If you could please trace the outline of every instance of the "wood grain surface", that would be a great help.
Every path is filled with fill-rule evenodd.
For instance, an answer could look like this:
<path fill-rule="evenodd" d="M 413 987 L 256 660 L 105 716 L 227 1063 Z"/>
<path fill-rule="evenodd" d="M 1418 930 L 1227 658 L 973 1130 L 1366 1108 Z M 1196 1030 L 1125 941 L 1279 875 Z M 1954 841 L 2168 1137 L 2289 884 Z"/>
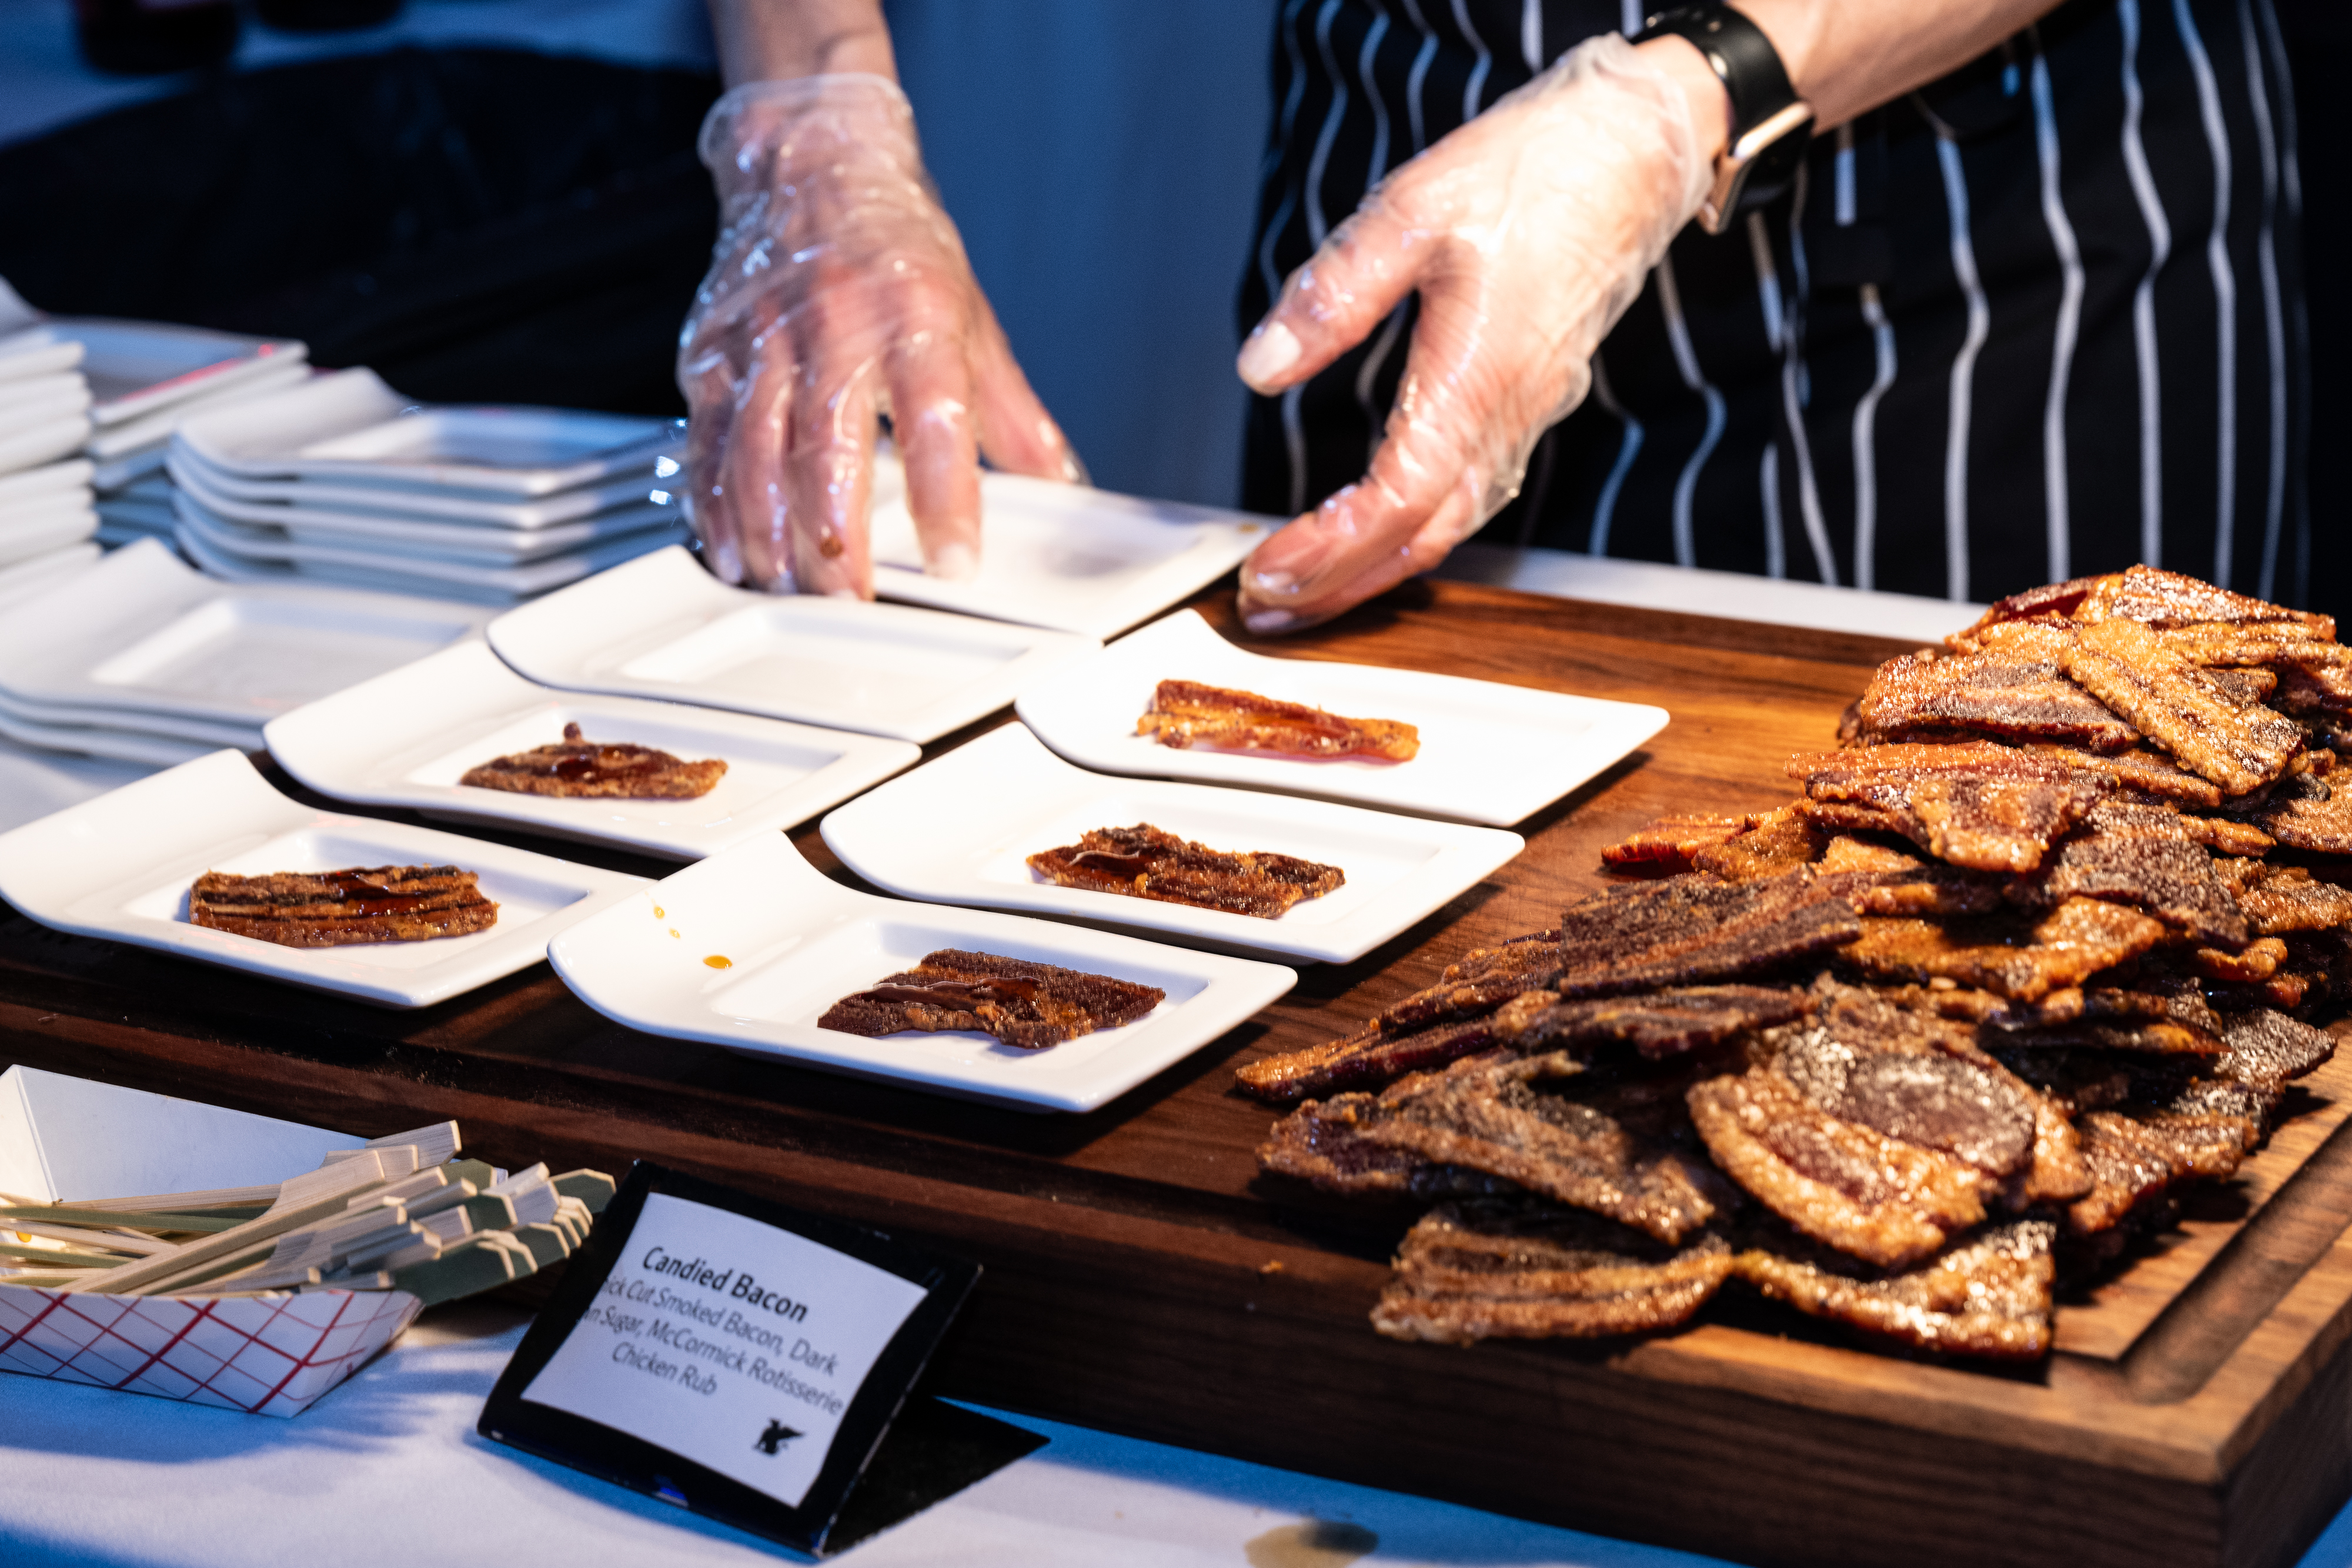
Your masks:
<path fill-rule="evenodd" d="M 2060 1311 L 2059 1352 L 2042 1369 L 1993 1370 L 1894 1357 L 1746 1295 L 1729 1293 L 1691 1331 L 1640 1343 L 1490 1343 L 1468 1350 L 1384 1341 L 1366 1322 L 1404 1218 L 1267 1186 L 1253 1157 L 1274 1113 L 1230 1088 L 1234 1066 L 1339 1034 L 1475 946 L 1551 924 L 1562 904 L 1602 883 L 1600 846 L 1666 811 L 1759 810 L 1789 800 L 1788 756 L 1832 744 L 1838 713 L 1896 643 L 1441 584 L 1412 585 L 1309 635 L 1265 643 L 1239 632 L 1223 594 L 1198 603 L 1223 632 L 1264 653 L 1426 669 L 1666 707 L 1674 722 L 1642 751 L 1522 825 L 1524 855 L 1360 962 L 1305 968 L 1292 995 L 1163 1075 L 1088 1116 L 1021 1115 L 631 1032 L 592 1013 L 541 966 L 430 1010 L 392 1013 L 41 927 L 0 911 L 0 1059 L 375 1134 L 452 1116 L 484 1158 L 619 1169 L 636 1157 L 923 1239 L 981 1261 L 988 1273 L 930 1374 L 935 1391 L 1136 1435 L 1762 1564 L 2287 1564 L 2352 1492 L 2352 1060 L 2315 1074 L 2271 1145 L 2115 1278 Z M 671 868 L 624 855 L 485 831 L 482 835 L 654 876 Z M 826 872 L 852 883 L 809 826 L 794 841 Z"/>

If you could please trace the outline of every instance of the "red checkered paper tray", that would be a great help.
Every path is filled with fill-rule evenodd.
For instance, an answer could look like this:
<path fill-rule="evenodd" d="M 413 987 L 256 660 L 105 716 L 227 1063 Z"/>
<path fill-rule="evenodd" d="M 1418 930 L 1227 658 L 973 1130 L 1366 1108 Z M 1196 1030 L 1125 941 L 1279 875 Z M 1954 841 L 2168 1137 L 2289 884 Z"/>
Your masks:
<path fill-rule="evenodd" d="M 349 1376 L 405 1329 L 424 1304 L 407 1291 L 332 1290 L 242 1296 L 154 1297 L 73 1292 L 0 1282 L 0 1370 L 278 1416 L 295 1415 Z"/>

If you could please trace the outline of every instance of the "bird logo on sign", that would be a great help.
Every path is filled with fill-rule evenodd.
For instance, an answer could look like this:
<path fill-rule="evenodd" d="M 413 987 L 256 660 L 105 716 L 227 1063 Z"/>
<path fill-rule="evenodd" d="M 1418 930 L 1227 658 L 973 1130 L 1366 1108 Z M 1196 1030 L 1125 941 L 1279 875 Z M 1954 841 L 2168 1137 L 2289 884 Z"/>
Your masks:
<path fill-rule="evenodd" d="M 755 1446 L 761 1453 L 773 1457 L 781 1451 L 782 1445 L 804 1434 L 772 1418 L 768 1421 L 766 1429 L 756 1441 Z"/>

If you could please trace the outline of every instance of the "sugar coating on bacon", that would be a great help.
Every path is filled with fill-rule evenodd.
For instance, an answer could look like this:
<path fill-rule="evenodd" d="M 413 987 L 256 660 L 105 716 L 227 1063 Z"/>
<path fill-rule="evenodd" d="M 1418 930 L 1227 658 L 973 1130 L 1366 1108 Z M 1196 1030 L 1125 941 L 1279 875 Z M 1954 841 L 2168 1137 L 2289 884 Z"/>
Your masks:
<path fill-rule="evenodd" d="M 1345 883 L 1341 868 L 1270 852 L 1224 852 L 1142 822 L 1131 827 L 1088 830 L 1077 842 L 1027 856 L 1028 867 L 1059 885 L 1223 911 L 1260 918 L 1275 918 L 1303 900 L 1327 894 Z"/>
<path fill-rule="evenodd" d="M 1750 827 L 1751 817 L 1695 814 L 1663 817 L 1601 851 L 1603 862 L 1611 865 L 1663 864 L 1688 870 L 1692 857 L 1704 848 L 1720 843 Z"/>
<path fill-rule="evenodd" d="M 1402 762 L 1416 757 L 1420 746 L 1416 726 L 1385 719 L 1344 717 L 1313 706 L 1185 680 L 1164 680 L 1158 684 L 1152 701 L 1138 723 L 1137 734 L 1152 736 L 1160 744 L 1180 749 L 1196 746 L 1307 757 L 1361 757 Z"/>
<path fill-rule="evenodd" d="M 192 924 L 294 947 L 315 948 L 395 941 L 415 941 L 472 934 L 495 925 L 499 906 L 479 892 L 477 873 L 454 866 L 383 866 L 306 873 L 280 873 L 250 877 L 208 871 L 194 881 L 189 899 Z"/>
<path fill-rule="evenodd" d="M 2129 908 L 2092 898 L 2070 897 L 2037 921 L 2025 915 L 1943 921 L 1866 917 L 1861 936 L 1838 954 L 1839 963 L 1874 980 L 1928 984 L 1940 981 L 1988 990 L 2012 1000 L 2032 1001 L 2135 957 L 2155 946 L 2167 932 L 2161 922 Z"/>
<path fill-rule="evenodd" d="M 1371 1314 L 1375 1329 L 1389 1338 L 1465 1344 L 1490 1337 L 1600 1337 L 1664 1330 L 1685 1322 L 1718 1290 L 1730 1270 L 1731 1250 L 1721 1236 L 1706 1234 L 1680 1249 L 1659 1245 L 1597 1217 L 1523 1200 L 1492 1199 L 1444 1204 L 1432 1210 L 1409 1232 L 1397 1256 L 1395 1274 Z"/>
<path fill-rule="evenodd" d="M 2053 841 L 2084 818 L 2115 786 L 2105 778 L 2037 753 L 1987 742 L 1950 745 L 1885 745 L 1794 758 L 1787 768 L 1816 802 L 1850 803 L 1884 814 L 1897 830 L 1941 859 L 1957 865 L 1990 871 L 2025 872 L 2039 867 Z"/>
<path fill-rule="evenodd" d="M 1877 670 L 1857 707 L 1858 738 L 1874 742 L 1943 737 L 1950 732 L 1968 732 L 2014 740 L 2045 740 L 2073 743 L 2103 752 L 2121 751 L 2139 740 L 2138 732 L 2067 677 L 2059 661 L 1996 652 L 1943 655 L 1925 652 L 1891 660 Z"/>
<path fill-rule="evenodd" d="M 1780 1242 L 1741 1249 L 1733 1264 L 1735 1275 L 1764 1294 L 1814 1317 L 1835 1321 L 1927 1351 L 2007 1360 L 2037 1360 L 2049 1351 L 2054 1330 L 2054 1227 L 2046 1221 L 2025 1220 L 1994 1228 L 1898 1272 L 1872 1271 L 1822 1249 Z"/>
<path fill-rule="evenodd" d="M 2231 692 L 2196 664 L 2167 647 L 2156 633 L 2136 620 L 2114 619 L 2072 631 L 2065 650 L 2066 673 L 2078 684 L 2194 772 L 2234 794 L 2244 794 L 2278 777 L 2306 745 L 2305 733 L 2294 721 Z"/>

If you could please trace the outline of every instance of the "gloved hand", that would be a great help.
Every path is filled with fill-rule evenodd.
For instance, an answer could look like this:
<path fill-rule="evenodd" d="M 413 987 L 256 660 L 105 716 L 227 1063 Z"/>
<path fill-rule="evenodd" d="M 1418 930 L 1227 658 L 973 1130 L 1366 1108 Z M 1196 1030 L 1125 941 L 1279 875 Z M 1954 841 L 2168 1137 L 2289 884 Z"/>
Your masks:
<path fill-rule="evenodd" d="M 1591 355 L 1709 188 L 1712 150 L 1701 147 L 1683 85 L 1613 34 L 1591 39 L 1384 180 L 1286 285 L 1238 356 L 1243 379 L 1270 395 L 1309 378 L 1373 330 L 1412 289 L 1420 290 L 1420 311 L 1395 402 L 1368 474 L 1262 544 L 1242 569 L 1241 612 L 1250 629 L 1265 633 L 1313 624 L 1431 567 L 1516 496 L 1533 443 L 1586 396 Z"/>
<path fill-rule="evenodd" d="M 1084 474 L 1063 435 L 1026 382 L 923 170 L 910 108 L 895 83 L 876 75 L 830 75 L 738 86 L 713 106 L 701 129 L 698 150 L 719 189 L 722 225 L 712 264 L 681 333 L 677 376 L 690 408 L 688 512 L 714 570 L 723 580 L 765 588 L 871 597 L 873 575 L 866 521 L 878 416 L 889 414 L 928 571 L 956 579 L 976 571 L 982 540 L 977 453 L 1009 471 L 1076 481 Z"/>

